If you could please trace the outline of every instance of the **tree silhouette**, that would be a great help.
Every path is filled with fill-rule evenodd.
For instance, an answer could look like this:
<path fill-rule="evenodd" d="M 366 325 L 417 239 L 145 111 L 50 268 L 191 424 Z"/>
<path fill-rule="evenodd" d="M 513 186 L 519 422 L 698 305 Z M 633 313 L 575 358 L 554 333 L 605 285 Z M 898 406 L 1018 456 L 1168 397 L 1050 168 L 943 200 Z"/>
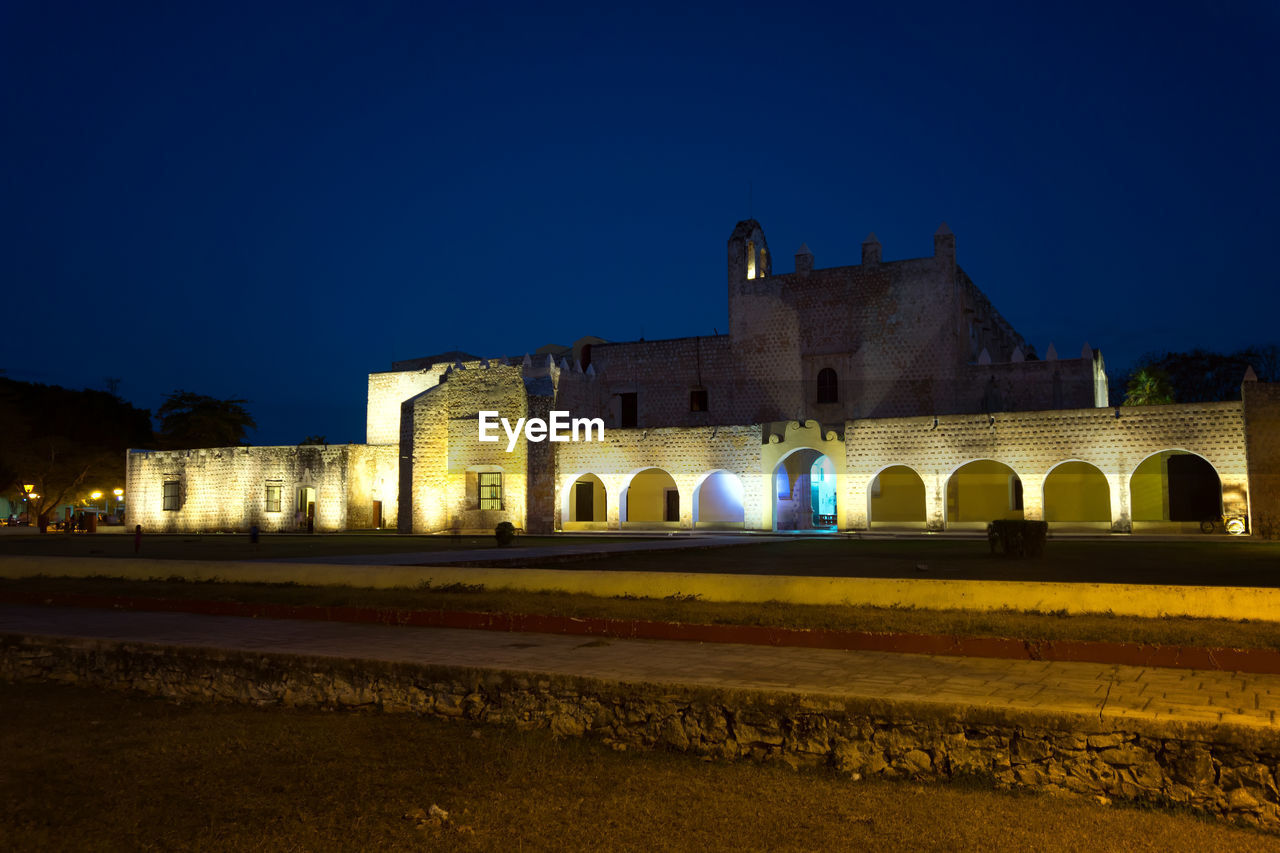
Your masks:
<path fill-rule="evenodd" d="M 245 443 L 247 430 L 256 429 L 257 424 L 245 408 L 246 400 L 240 399 L 223 400 L 179 390 L 169 395 L 157 413 L 161 425 L 159 434 L 164 445 L 172 449 L 199 448 L 237 446 Z"/>

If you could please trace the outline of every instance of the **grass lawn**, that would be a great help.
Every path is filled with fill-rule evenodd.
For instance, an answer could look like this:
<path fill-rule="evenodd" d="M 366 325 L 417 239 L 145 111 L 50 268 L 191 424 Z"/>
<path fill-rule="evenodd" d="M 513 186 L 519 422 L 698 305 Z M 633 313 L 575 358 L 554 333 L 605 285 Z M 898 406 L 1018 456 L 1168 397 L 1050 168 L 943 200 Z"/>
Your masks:
<path fill-rule="evenodd" d="M 991 556 L 986 540 L 929 538 L 889 539 L 801 538 L 785 542 L 763 542 L 741 547 L 673 551 L 654 554 L 639 552 L 605 555 L 585 561 L 564 562 L 534 558 L 520 563 L 529 567 L 653 571 L 766 574 L 853 577 L 976 579 L 1280 587 L 1280 542 L 1189 536 L 1181 541 L 1155 541 L 1124 537 L 1100 539 L 1051 539 L 1040 559 L 1014 560 Z"/>
<path fill-rule="evenodd" d="M 548 735 L 396 715 L 323 713 L 221 706 L 178 706 L 160 700 L 65 686 L 0 683 L 0 753 L 5 757 L 0 779 L 0 839 L 12 850 L 358 850 L 447 849 L 491 851 L 832 850 L 918 851 L 1017 850 L 1067 851 L 1276 850 L 1277 838 L 1186 814 L 1103 806 L 1082 799 L 1002 793 L 972 786 L 848 780 L 832 772 L 702 762 L 681 754 L 614 752 L 594 741 L 553 741 Z M 422 825 L 404 815 L 435 805 L 450 813 L 444 826 Z"/>
<path fill-rule="evenodd" d="M 375 589 L 349 586 L 136 580 L 100 577 L 80 578 L 37 577 L 12 580 L 0 578 L 0 595 L 7 591 L 44 594 L 55 593 L 332 606 L 355 606 L 630 619 L 702 624 L 779 626 L 797 628 L 998 637 L 1034 640 L 1082 640 L 1241 648 L 1280 648 L 1280 623 L 1179 617 L 1154 619 L 1100 615 L 1068 615 L 1006 611 L 928 610 L 838 605 L 801 605 L 776 602 L 754 603 L 712 602 L 684 599 L 607 598 L 571 593 L 489 590 L 480 585 L 463 587 Z"/>
<path fill-rule="evenodd" d="M 901 539 L 858 539 L 809 537 L 785 541 L 744 541 L 731 546 L 703 547 L 692 537 L 688 549 L 592 555 L 586 550 L 597 542 L 621 544 L 641 537 L 575 536 L 518 537 L 519 547 L 581 547 L 585 553 L 571 557 L 528 557 L 516 565 L 543 568 L 797 575 L 855 577 L 978 579 L 1280 587 L 1280 542 L 1190 536 L 1178 541 L 1156 541 L 1125 537 L 1050 540 L 1042 559 L 1012 560 L 991 556 L 985 540 L 920 537 Z M 403 536 L 389 532 L 315 535 L 264 534 L 256 547 L 240 534 L 146 535 L 140 557 L 153 559 L 242 560 L 437 551 L 461 552 L 497 547 L 493 537 L 449 536 Z M 0 535 L 0 554 L 134 558 L 133 541 L 128 535 Z"/>

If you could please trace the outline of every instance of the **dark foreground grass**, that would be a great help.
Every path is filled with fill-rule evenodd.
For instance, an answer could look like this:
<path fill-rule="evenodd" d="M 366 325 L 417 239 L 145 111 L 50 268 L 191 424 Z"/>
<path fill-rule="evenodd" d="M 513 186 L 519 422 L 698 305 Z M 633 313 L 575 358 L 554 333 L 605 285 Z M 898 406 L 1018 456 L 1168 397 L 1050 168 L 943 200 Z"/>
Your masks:
<path fill-rule="evenodd" d="M 251 543 L 248 534 L 144 534 L 140 551 L 135 554 L 133 535 L 117 533 L 87 534 L 0 534 L 0 555 L 206 560 L 262 560 L 293 558 L 481 550 L 498 547 L 494 536 L 398 535 L 393 531 L 375 532 L 330 534 L 262 534 L 257 544 Z M 541 536 L 520 536 L 514 542 L 515 547 L 564 546 L 583 546 L 602 541 L 623 542 L 634 537 L 596 537 L 576 535 L 569 537 Z"/>
<path fill-rule="evenodd" d="M 333 585 L 190 582 L 177 579 L 136 580 L 104 577 L 76 578 L 38 577 L 0 580 L 0 593 L 48 594 L 53 593 L 331 606 L 356 606 L 646 620 L 698 624 L 766 626 L 813 629 L 999 637 L 1032 640 L 1077 640 L 1216 647 L 1280 649 L 1280 623 L 1179 617 L 1151 619 L 1105 615 L 1072 615 L 1013 611 L 931 610 L 840 605 L 801 605 L 778 602 L 751 603 L 711 602 L 681 597 L 668 599 L 611 598 L 556 592 L 528 592 L 453 586 L 381 589 Z"/>
<path fill-rule="evenodd" d="M 1081 799 L 1003 793 L 972 786 L 850 780 L 831 772 L 702 762 L 689 756 L 657 753 L 616 753 L 593 741 L 555 741 L 542 732 L 524 732 L 407 716 L 305 712 L 225 706 L 179 706 L 155 699 L 64 686 L 0 684 L 0 799 L 0 846 L 14 850 L 382 850 L 585 851 L 856 850 L 901 851 L 1026 850 L 1065 851 L 1276 850 L 1277 838 L 1186 814 L 1101 805 Z M 444 826 L 421 826 L 403 815 L 435 805 L 450 813 Z"/>

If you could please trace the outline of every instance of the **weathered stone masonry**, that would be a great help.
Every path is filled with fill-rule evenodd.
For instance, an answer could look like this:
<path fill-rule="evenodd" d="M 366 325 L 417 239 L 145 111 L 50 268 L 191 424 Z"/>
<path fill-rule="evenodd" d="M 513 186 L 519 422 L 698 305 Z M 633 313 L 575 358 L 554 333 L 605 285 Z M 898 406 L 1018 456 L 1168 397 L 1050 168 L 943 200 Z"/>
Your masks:
<path fill-rule="evenodd" d="M 546 346 L 533 357 L 484 359 L 456 352 L 393 363 L 393 370 L 368 375 L 367 444 L 325 448 L 227 448 L 128 455 L 128 523 L 166 531 L 290 529 L 304 488 L 315 499 L 318 531 L 397 525 L 401 533 L 488 532 L 504 520 L 530 532 L 648 525 L 658 528 L 728 525 L 749 529 L 863 529 L 901 523 L 933 529 L 982 524 L 994 517 L 1026 517 L 1123 532 L 1194 530 L 1220 512 L 1262 535 L 1280 535 L 1280 391 L 1249 379 L 1242 402 L 1109 409 L 1103 354 L 1085 343 L 1077 358 L 1059 358 L 1051 344 L 1041 359 L 957 263 L 955 236 L 944 226 L 936 232 L 931 257 L 887 261 L 874 234 L 864 241 L 859 265 L 818 269 L 807 246 L 797 253 L 794 273 L 777 273 L 761 225 L 750 219 L 737 225 L 727 243 L 729 332 L 669 340 L 612 343 L 584 336 L 571 347 Z M 494 410 L 511 421 L 558 410 L 606 424 L 606 441 L 587 444 L 516 443 L 478 443 L 478 411 Z M 1218 509 L 1202 502 L 1173 519 L 1172 457 L 1191 455 L 1207 460 L 1222 487 Z M 810 514 L 809 488 L 818 481 L 802 468 L 820 453 L 834 465 L 835 514 Z M 678 509 L 637 519 L 628 514 L 628 493 L 637 474 L 652 468 L 644 495 L 678 493 Z M 592 517 L 580 522 L 570 510 L 578 477 L 597 488 Z M 951 500 L 947 483 L 961 465 L 980 461 L 971 492 Z M 731 491 L 740 505 L 706 522 L 698 511 L 708 481 L 721 497 L 709 503 L 722 510 Z M 873 498 L 885 490 L 878 476 L 893 465 L 884 519 L 873 513 Z M 500 477 L 500 501 L 480 502 L 479 483 Z M 280 511 L 266 508 L 268 489 L 280 486 Z M 1000 500 L 999 472 L 1008 475 L 1009 501 Z M 165 482 L 181 494 L 165 508 Z M 1152 464 L 1136 486 L 1134 472 L 1148 458 Z"/>
<path fill-rule="evenodd" d="M 547 729 L 560 737 L 590 736 L 631 747 L 668 749 L 722 760 L 746 759 L 800 766 L 828 766 L 853 777 L 978 778 L 1006 786 L 1181 805 L 1280 831 L 1280 745 L 1273 734 L 1229 725 L 1169 725 L 1080 714 L 1040 714 L 1022 711 L 655 684 L 630 684 L 566 676 L 160 646 L 92 640 L 0 636 L 0 680 L 73 683 L 138 691 L 179 700 L 427 715 L 525 729 Z"/>

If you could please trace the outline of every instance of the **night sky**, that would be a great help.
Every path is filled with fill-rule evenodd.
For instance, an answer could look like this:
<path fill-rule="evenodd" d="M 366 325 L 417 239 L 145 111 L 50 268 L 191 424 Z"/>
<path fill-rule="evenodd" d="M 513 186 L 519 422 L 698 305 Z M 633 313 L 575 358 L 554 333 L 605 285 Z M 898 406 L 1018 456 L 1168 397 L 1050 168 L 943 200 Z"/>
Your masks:
<path fill-rule="evenodd" d="M 98 389 L 117 376 L 121 396 L 153 411 L 173 389 L 246 399 L 259 424 L 253 444 L 291 444 L 318 433 L 333 442 L 363 441 L 366 375 L 403 359 L 459 348 L 485 357 L 525 352 L 591 334 L 617 341 L 726 332 L 725 243 L 736 222 L 753 214 L 763 224 L 778 272 L 791 272 L 795 250 L 807 241 L 818 268 L 859 263 L 861 241 L 874 230 L 888 260 L 929 255 L 939 222 L 956 232 L 959 263 L 1034 347 L 1075 356 L 1085 340 L 1102 349 L 1113 377 L 1146 350 L 1237 347 L 1280 341 L 1276 243 L 1280 6 L 1273 2 L 1098 4 L 897 4 L 545 7 L 541 4 L 109 3 L 1 2 L 0 254 L 5 343 L 0 368 L 15 379 Z"/>

